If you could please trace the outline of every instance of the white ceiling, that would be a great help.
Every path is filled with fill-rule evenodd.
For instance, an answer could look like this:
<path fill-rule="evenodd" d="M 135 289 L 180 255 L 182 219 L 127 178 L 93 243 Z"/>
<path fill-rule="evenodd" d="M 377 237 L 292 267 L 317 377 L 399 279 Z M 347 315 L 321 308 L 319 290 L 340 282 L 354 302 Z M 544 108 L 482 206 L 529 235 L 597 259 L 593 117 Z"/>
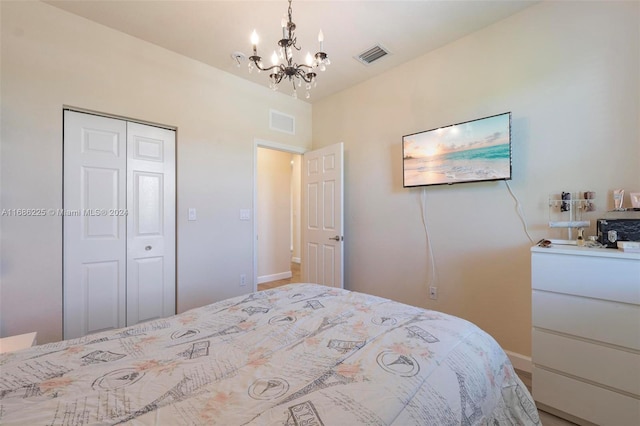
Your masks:
<path fill-rule="evenodd" d="M 298 43 L 302 48 L 295 60 L 302 64 L 308 50 L 313 55 L 318 49 L 317 35 L 321 28 L 324 34 L 324 49 L 332 63 L 325 72 L 319 73 L 317 87 L 312 90 L 310 103 L 364 81 L 400 64 L 422 55 L 520 11 L 538 2 L 518 0 L 477 0 L 403 1 L 293 0 L 292 9 Z M 250 34 L 255 28 L 260 36 L 258 52 L 267 63 L 281 36 L 281 20 L 288 8 L 287 0 L 234 1 L 146 0 L 50 0 L 49 4 L 252 81 L 267 86 L 269 79 L 267 73 L 249 73 L 246 60 L 238 67 L 231 53 L 238 52 L 251 56 Z M 367 67 L 353 58 L 376 44 L 380 44 L 392 53 Z M 292 93 L 291 85 L 283 82 L 279 90 L 288 94 Z M 304 99 L 303 90 L 298 95 Z"/>

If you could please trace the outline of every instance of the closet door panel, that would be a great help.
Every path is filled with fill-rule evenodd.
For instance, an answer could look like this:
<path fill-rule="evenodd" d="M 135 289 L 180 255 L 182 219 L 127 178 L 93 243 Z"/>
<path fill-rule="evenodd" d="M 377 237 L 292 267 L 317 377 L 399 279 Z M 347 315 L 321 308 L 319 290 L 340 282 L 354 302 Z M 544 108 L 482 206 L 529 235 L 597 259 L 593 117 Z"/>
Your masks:
<path fill-rule="evenodd" d="M 159 173 L 147 173 L 133 172 L 134 185 L 133 204 L 134 226 L 133 231 L 137 237 L 162 236 L 164 232 L 163 225 L 164 210 L 163 195 L 163 174 Z"/>
<path fill-rule="evenodd" d="M 110 329 L 116 328 L 120 327 L 119 290 L 120 263 L 116 261 L 107 262 L 85 263 L 83 266 L 83 289 L 86 301 L 84 317 L 86 322 L 84 328 L 88 334 Z"/>
<path fill-rule="evenodd" d="M 145 258 L 132 259 L 129 263 L 130 275 L 134 277 L 135 285 L 128 286 L 128 298 L 129 310 L 136 313 L 135 321 L 140 322 L 165 317 L 163 308 L 165 304 L 164 295 L 163 291 L 158 291 L 158 283 L 164 283 L 167 278 L 163 276 L 164 272 L 164 261 L 163 257 L 149 257 Z"/>
<path fill-rule="evenodd" d="M 82 173 L 80 185 L 82 190 L 81 201 L 81 215 L 82 229 L 85 239 L 119 239 L 120 221 L 117 216 L 102 213 L 106 213 L 119 207 L 121 185 L 119 183 L 122 171 L 116 168 L 82 167 Z"/>
<path fill-rule="evenodd" d="M 127 143 L 128 157 L 127 184 L 128 212 L 127 220 L 128 252 L 127 294 L 128 299 L 127 318 L 127 325 L 133 325 L 139 322 L 175 314 L 175 132 L 155 127 L 129 122 Z"/>
<path fill-rule="evenodd" d="M 63 217 L 63 338 L 68 339 L 107 329 L 126 326 L 126 217 L 111 214 L 113 209 L 126 209 L 126 122 L 114 119 L 69 111 L 64 111 L 64 190 L 63 209 L 60 213 Z"/>

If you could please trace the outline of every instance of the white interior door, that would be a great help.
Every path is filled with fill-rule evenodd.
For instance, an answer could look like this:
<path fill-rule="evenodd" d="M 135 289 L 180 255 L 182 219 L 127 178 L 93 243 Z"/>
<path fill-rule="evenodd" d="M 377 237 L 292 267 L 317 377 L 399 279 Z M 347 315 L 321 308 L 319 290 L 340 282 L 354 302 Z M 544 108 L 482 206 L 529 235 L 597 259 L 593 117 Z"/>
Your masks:
<path fill-rule="evenodd" d="M 128 123 L 127 140 L 128 161 L 127 172 L 127 305 L 127 325 L 175 314 L 175 144 L 175 131 L 134 123 Z"/>
<path fill-rule="evenodd" d="M 84 113 L 64 111 L 64 171 L 63 268 L 64 338 L 68 339 L 108 329 L 121 327 L 156 318 L 175 314 L 175 131 Z"/>
<path fill-rule="evenodd" d="M 126 288 L 126 217 L 108 213 L 126 208 L 126 122 L 88 114 L 64 111 L 64 171 L 63 266 L 64 286 L 63 290 L 64 338 L 73 338 L 103 330 L 125 326 Z"/>
<path fill-rule="evenodd" d="M 303 219 L 304 246 L 303 255 L 303 276 L 305 282 L 317 283 L 333 287 L 344 288 L 343 257 L 343 144 L 339 143 L 321 149 L 305 153 L 303 157 L 303 180 L 305 213 Z"/>

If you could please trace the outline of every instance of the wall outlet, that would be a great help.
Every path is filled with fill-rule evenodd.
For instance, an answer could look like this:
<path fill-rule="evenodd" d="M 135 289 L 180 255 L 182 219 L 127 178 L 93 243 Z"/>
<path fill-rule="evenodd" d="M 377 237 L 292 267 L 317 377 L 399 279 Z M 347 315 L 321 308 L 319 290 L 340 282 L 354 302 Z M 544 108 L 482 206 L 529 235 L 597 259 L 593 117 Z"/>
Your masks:
<path fill-rule="evenodd" d="M 240 286 L 245 286 L 246 284 L 246 274 L 241 274 L 240 277 Z"/>
<path fill-rule="evenodd" d="M 429 289 L 429 298 L 435 300 L 437 300 L 437 287 L 435 286 L 431 286 Z"/>

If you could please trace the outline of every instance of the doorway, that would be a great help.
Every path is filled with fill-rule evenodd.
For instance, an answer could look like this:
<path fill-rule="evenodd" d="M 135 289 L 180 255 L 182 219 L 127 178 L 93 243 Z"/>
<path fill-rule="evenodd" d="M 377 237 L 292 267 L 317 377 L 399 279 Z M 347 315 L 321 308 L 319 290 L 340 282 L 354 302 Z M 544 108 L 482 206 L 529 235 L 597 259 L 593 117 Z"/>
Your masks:
<path fill-rule="evenodd" d="M 343 210 L 344 200 L 344 144 L 341 142 L 311 151 L 266 141 L 256 140 L 254 154 L 254 270 L 253 291 L 258 289 L 258 218 L 269 211 L 258 207 L 257 199 L 258 189 L 258 148 L 263 147 L 291 153 L 303 154 L 301 171 L 302 213 L 300 228 L 302 241 L 301 272 L 302 282 L 323 284 L 331 287 L 344 288 L 344 214 Z"/>
<path fill-rule="evenodd" d="M 260 140 L 255 143 L 255 183 L 254 204 L 255 216 L 254 227 L 255 241 L 254 252 L 255 290 L 263 290 L 287 284 L 301 282 L 302 257 L 301 252 L 301 219 L 300 215 L 301 201 L 301 167 L 303 149 Z"/>

